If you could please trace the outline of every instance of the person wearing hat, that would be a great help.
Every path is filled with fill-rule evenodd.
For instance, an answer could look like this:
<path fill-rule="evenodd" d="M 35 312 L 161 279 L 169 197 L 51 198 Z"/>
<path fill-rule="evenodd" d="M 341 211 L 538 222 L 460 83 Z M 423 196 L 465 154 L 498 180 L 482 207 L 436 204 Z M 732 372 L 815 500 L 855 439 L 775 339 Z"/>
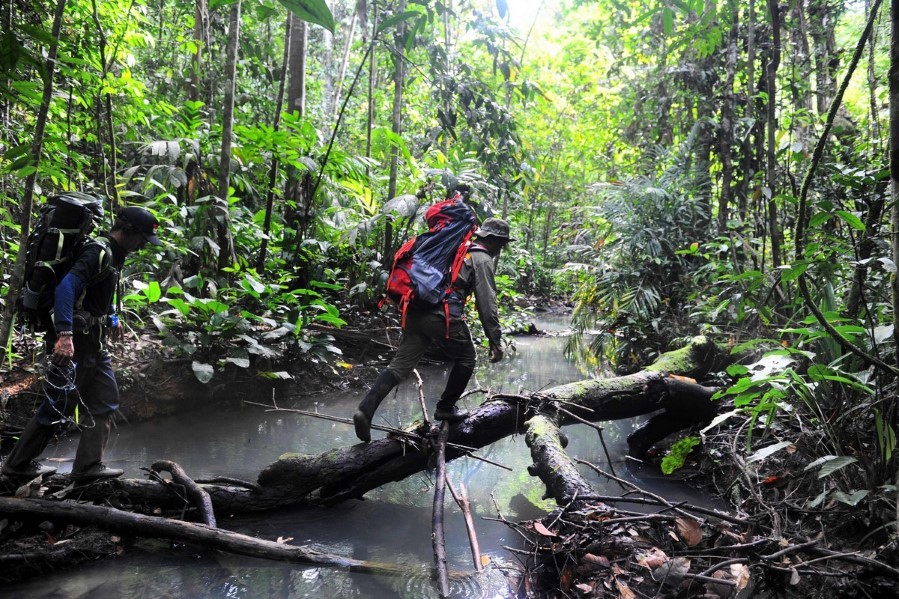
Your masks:
<path fill-rule="evenodd" d="M 503 356 L 496 292 L 494 260 L 506 244 L 514 240 L 509 235 L 509 225 L 501 219 L 488 218 L 478 229 L 456 280 L 447 299 L 436 307 L 417 308 L 414 304 L 409 306 L 401 340 L 396 353 L 387 368 L 380 373 L 373 386 L 363 399 L 353 417 L 356 435 L 362 442 L 370 442 L 370 428 L 375 411 L 390 391 L 411 373 L 428 349 L 436 344 L 454 364 L 434 414 L 434 419 L 457 422 L 467 418 L 467 412 L 458 409 L 456 405 L 473 374 L 476 363 L 476 350 L 467 324 L 463 317 L 463 307 L 468 297 L 474 292 L 477 313 L 489 343 L 490 363 L 500 362 Z"/>
<path fill-rule="evenodd" d="M 120 211 L 109 234 L 84 244 L 74 257 L 72 267 L 55 288 L 52 329 L 46 333 L 45 343 L 50 359 L 46 373 L 44 399 L 0 469 L 0 474 L 15 479 L 32 479 L 53 473 L 57 470 L 35 460 L 44 450 L 58 427 L 71 421 L 76 406 L 81 405 L 81 435 L 72 469 L 72 478 L 79 482 L 120 476 L 124 471 L 103 465 L 102 459 L 109 436 L 112 415 L 118 407 L 119 395 L 116 378 L 106 346 L 107 335 L 122 331 L 112 305 L 121 270 L 128 255 L 141 249 L 145 244 L 162 245 L 157 235 L 158 221 L 150 212 L 141 207 L 127 207 Z"/>

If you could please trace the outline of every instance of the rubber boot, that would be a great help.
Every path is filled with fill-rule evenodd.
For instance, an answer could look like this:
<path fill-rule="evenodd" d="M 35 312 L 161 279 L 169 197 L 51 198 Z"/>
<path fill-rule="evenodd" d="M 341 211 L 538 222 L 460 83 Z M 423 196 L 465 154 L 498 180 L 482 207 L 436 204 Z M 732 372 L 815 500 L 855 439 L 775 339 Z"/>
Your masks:
<path fill-rule="evenodd" d="M 366 443 L 371 441 L 370 431 L 371 423 L 374 414 L 382 401 L 399 382 L 399 381 L 390 371 L 385 369 L 379 375 L 374 384 L 359 405 L 357 410 L 353 416 L 356 437 Z"/>
<path fill-rule="evenodd" d="M 102 461 L 104 451 L 108 441 L 111 425 L 110 416 L 97 418 L 93 427 L 82 427 L 81 435 L 72 469 L 72 477 L 79 481 L 84 481 L 117 477 L 123 475 L 123 470 L 107 467 Z"/>
<path fill-rule="evenodd" d="M 451 371 L 445 388 L 440 400 L 436 406 L 434 416 L 435 420 L 441 420 L 453 423 L 461 421 L 468 417 L 468 412 L 464 410 L 459 409 L 455 406 L 468 384 L 474 370 L 470 367 L 456 363 Z"/>
<path fill-rule="evenodd" d="M 32 417 L 27 424 L 14 448 L 4 461 L 0 471 L 4 475 L 16 478 L 28 478 L 33 479 L 39 476 L 49 475 L 56 472 L 56 468 L 43 465 L 35 459 L 42 454 L 53 435 L 55 427 L 43 425 L 38 422 L 36 417 Z"/>

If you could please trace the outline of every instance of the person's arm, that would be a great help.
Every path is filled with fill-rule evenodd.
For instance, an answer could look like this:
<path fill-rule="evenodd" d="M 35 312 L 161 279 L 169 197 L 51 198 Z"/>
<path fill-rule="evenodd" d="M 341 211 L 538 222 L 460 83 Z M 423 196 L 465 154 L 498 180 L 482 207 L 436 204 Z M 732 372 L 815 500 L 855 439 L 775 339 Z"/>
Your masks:
<path fill-rule="evenodd" d="M 503 355 L 502 348 L 501 332 L 496 295 L 495 273 L 493 259 L 485 252 L 476 251 L 471 253 L 474 278 L 474 290 L 476 307 L 480 321 L 490 345 L 491 361 L 496 362 L 502 359 Z"/>
<path fill-rule="evenodd" d="M 78 256 L 72 267 L 55 289 L 53 321 L 57 340 L 54 346 L 52 362 L 59 366 L 66 365 L 74 355 L 73 332 L 73 314 L 76 301 L 81 296 L 92 274 L 99 270 L 99 254 L 94 248 L 89 247 Z"/>

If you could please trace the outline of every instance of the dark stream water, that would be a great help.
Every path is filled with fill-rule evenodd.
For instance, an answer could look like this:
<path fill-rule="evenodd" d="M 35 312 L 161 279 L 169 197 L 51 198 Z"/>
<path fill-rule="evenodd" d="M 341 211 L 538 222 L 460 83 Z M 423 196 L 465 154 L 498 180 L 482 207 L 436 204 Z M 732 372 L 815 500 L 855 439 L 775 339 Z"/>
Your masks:
<path fill-rule="evenodd" d="M 368 493 L 365 501 L 348 502 L 332 508 L 288 510 L 234 518 L 218 515 L 219 526 L 270 540 L 290 536 L 293 544 L 310 544 L 326 551 L 356 558 L 407 565 L 414 574 L 402 579 L 349 573 L 338 570 L 282 564 L 232 556 L 156 541 L 141 541 L 117 557 L 0 590 L 0 597 L 120 599 L 177 598 L 437 597 L 429 575 L 433 561 L 431 539 L 432 477 L 422 474 Z M 254 480 L 260 470 L 286 452 L 315 453 L 357 442 L 350 426 L 295 414 L 267 412 L 256 405 L 195 412 L 114 429 L 107 452 L 107 463 L 125 469 L 125 477 L 143 478 L 143 469 L 161 458 L 176 461 L 194 478 L 225 476 Z M 446 514 L 448 567 L 459 574 L 452 579 L 455 597 L 510 598 L 502 566 L 515 560 L 502 546 L 520 547 L 520 537 L 504 524 L 481 518 L 497 518 L 497 507 L 506 519 L 534 519 L 555 506 L 541 499 L 544 489 L 539 480 L 528 475 L 526 469 L 531 460 L 522 436 L 516 436 L 479 451 L 479 455 L 512 468 L 511 472 L 468 458 L 448 464 L 451 480 L 466 487 L 471 499 L 481 550 L 492 562 L 486 573 L 474 577 L 467 535 L 460 512 L 447 492 Z M 564 336 L 516 338 L 517 350 L 498 365 L 481 364 L 471 386 L 516 393 L 530 392 L 589 377 L 564 357 Z M 636 480 L 623 459 L 626 438 L 636 421 L 606 423 L 604 436 L 615 472 L 673 500 L 704 502 L 681 483 L 653 478 Z M 376 417 L 393 426 L 420 417 L 417 387 L 407 381 L 385 400 Z M 610 468 L 596 431 L 584 424 L 567 428 L 570 455 Z M 341 416 L 351 415 L 363 391 L 320 396 L 310 409 Z M 443 386 L 448 368 L 435 366 L 420 368 L 430 411 Z M 67 439 L 46 452 L 63 473 L 70 469 L 77 439 Z M 584 467 L 582 471 L 601 493 L 621 493 Z M 538 321 L 542 330 L 563 330 L 563 320 Z M 467 402 L 474 406 L 483 396 L 474 394 Z M 270 395 L 256 401 L 271 402 Z"/>

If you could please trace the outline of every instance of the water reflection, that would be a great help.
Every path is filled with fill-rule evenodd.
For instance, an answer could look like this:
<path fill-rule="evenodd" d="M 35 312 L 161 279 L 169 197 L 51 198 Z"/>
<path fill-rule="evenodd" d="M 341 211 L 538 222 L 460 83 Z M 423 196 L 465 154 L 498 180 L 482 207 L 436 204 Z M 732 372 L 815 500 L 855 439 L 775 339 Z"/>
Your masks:
<path fill-rule="evenodd" d="M 117 558 L 4 589 L 3 597 L 48 597 L 135 598 L 166 596 L 200 598 L 286 597 L 290 598 L 344 596 L 365 598 L 437 596 L 429 576 L 432 559 L 431 533 L 432 477 L 426 472 L 370 492 L 365 499 L 326 509 L 294 509 L 238 518 L 219 517 L 219 526 L 268 539 L 290 536 L 295 544 L 321 543 L 323 550 L 360 559 L 405 564 L 418 573 L 405 579 L 354 574 L 328 569 L 297 567 L 202 551 L 154 541 L 143 541 Z M 143 469 L 161 458 L 178 462 L 194 478 L 226 476 L 255 480 L 259 471 L 285 452 L 314 453 L 357 442 L 351 426 L 293 414 L 268 412 L 256 405 L 202 411 L 119 428 L 113 432 L 107 456 L 111 464 L 125 469 L 125 477 L 143 477 Z M 555 505 L 542 499 L 544 485 L 526 473 L 531 458 L 522 436 L 515 436 L 481 450 L 478 454 L 512 468 L 511 473 L 470 457 L 452 462 L 448 470 L 455 485 L 465 487 L 471 497 L 481 549 L 496 566 L 509 557 L 503 546 L 518 546 L 519 536 L 503 524 L 479 518 L 501 515 L 510 519 L 534 518 Z M 515 393 L 530 393 L 590 376 L 564 358 L 565 337 L 517 338 L 517 350 L 499 365 L 481 364 L 470 387 Z M 468 539 L 460 511 L 448 497 L 446 511 L 446 547 L 455 590 L 459 597 L 507 597 L 504 569 L 499 567 L 473 579 Z M 570 454 L 609 469 L 609 459 L 619 475 L 628 476 L 623 464 L 624 439 L 634 422 L 607 423 L 603 432 L 609 455 L 605 455 L 596 430 L 583 424 L 567 428 Z M 421 417 L 416 385 L 407 381 L 384 401 L 375 418 L 394 427 Z M 349 417 L 365 390 L 331 394 L 302 407 Z M 421 368 L 427 405 L 432 412 L 449 370 L 441 365 Z M 70 469 L 78 439 L 70 439 L 51 449 L 62 473 Z M 651 482 L 653 489 L 674 500 L 685 498 L 683 486 L 669 481 Z M 601 493 L 620 494 L 590 469 L 581 470 Z M 480 402 L 484 395 L 473 395 L 464 401 L 471 407 Z M 546 324 L 557 329 L 565 326 L 556 321 Z M 375 439 L 385 434 L 372 430 Z"/>

